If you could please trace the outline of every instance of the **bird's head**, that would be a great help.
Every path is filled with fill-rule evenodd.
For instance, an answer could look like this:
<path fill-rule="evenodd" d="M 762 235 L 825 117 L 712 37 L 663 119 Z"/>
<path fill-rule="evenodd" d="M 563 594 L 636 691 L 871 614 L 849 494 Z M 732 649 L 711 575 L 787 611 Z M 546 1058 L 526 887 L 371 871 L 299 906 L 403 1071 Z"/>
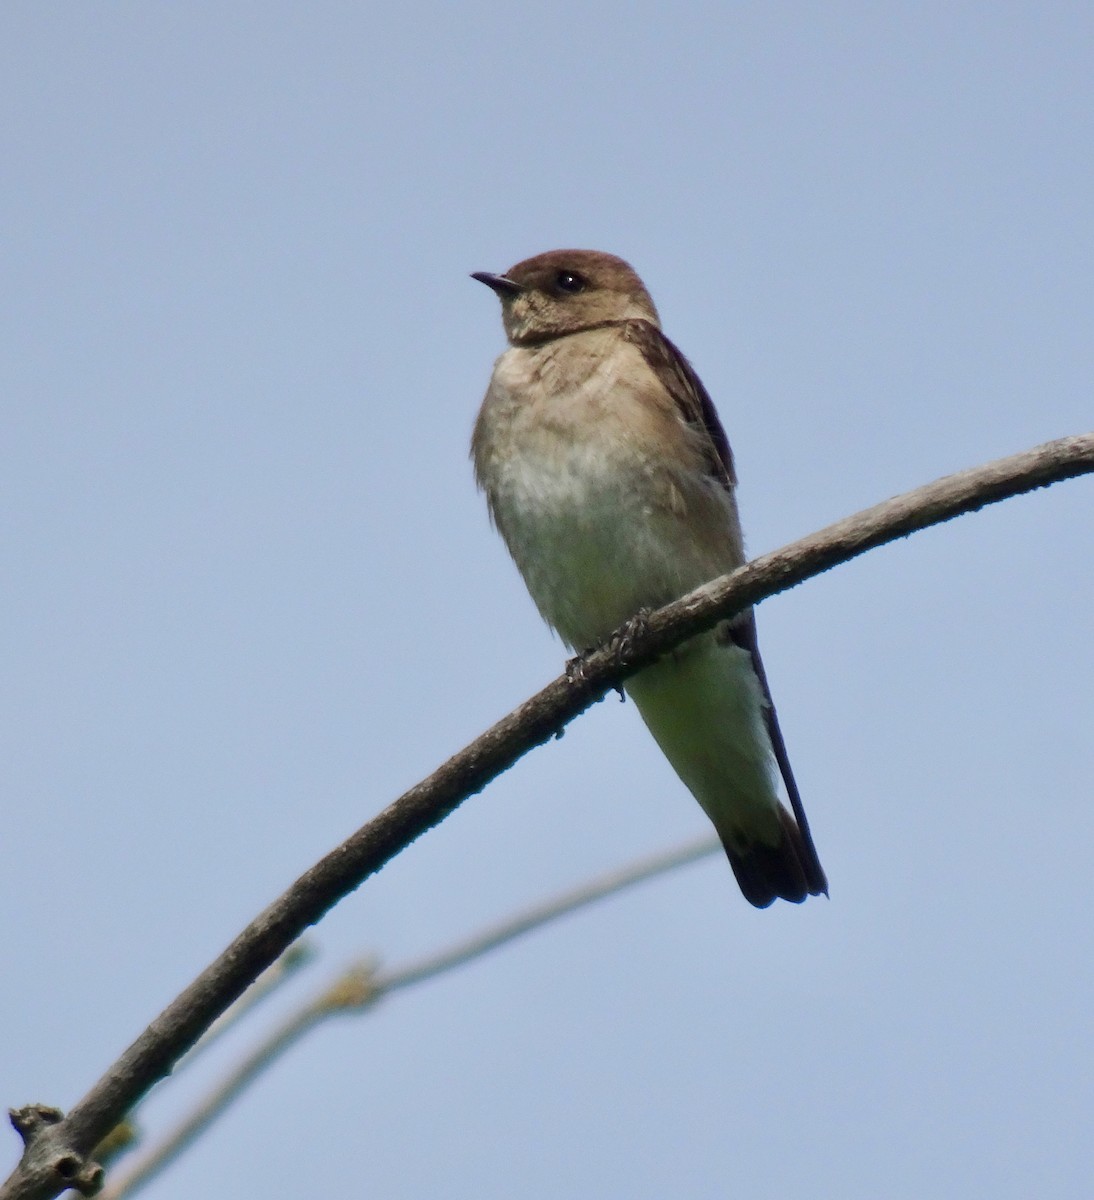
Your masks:
<path fill-rule="evenodd" d="M 632 319 L 643 319 L 659 327 L 659 319 L 653 302 L 639 277 L 625 261 L 607 253 L 585 250 L 553 250 L 519 262 L 501 275 L 477 271 L 472 277 L 489 286 L 501 299 L 505 332 L 513 345 L 536 344 L 590 328 Z"/>

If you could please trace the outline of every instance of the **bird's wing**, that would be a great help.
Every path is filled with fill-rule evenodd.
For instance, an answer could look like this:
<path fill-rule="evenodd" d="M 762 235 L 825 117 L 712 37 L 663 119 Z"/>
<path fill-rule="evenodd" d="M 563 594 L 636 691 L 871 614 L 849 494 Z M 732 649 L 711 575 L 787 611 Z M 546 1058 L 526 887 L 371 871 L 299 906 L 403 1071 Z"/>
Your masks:
<path fill-rule="evenodd" d="M 749 653 L 754 671 L 760 683 L 764 699 L 763 716 L 773 753 L 785 786 L 806 852 L 803 863 L 812 892 L 828 894 L 827 881 L 814 844 L 799 790 L 792 770 L 759 649 L 754 611 L 750 609 L 736 618 L 725 627 L 728 640 Z"/>
<path fill-rule="evenodd" d="M 737 481 L 731 448 L 709 394 L 685 356 L 656 326 L 644 319 L 625 322 L 624 334 L 641 352 L 646 362 L 670 394 L 685 421 L 690 425 L 705 432 L 711 473 L 732 493 Z M 727 640 L 748 652 L 764 698 L 763 714 L 773 753 L 785 786 L 807 853 L 805 865 L 810 885 L 815 891 L 827 893 L 827 882 L 813 843 L 800 794 L 790 763 L 759 649 L 754 612 L 749 608 L 725 627 Z"/>
<path fill-rule="evenodd" d="M 705 432 L 711 473 L 731 491 L 737 482 L 730 445 L 708 392 L 689 362 L 674 344 L 652 322 L 636 319 L 624 322 L 624 337 L 639 349 L 647 364 L 672 398 L 685 422 Z"/>

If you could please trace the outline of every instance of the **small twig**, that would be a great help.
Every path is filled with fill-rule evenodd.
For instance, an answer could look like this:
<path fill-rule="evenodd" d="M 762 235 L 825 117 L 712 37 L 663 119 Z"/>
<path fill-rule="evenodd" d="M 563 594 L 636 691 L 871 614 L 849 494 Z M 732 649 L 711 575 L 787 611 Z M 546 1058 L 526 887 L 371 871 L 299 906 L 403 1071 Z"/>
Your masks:
<path fill-rule="evenodd" d="M 618 655 L 608 646 L 586 656 L 581 680 L 571 683 L 564 675 L 531 698 L 398 799 L 310 869 L 264 911 L 146 1029 L 62 1121 L 25 1121 L 26 1109 L 17 1110 L 25 1145 L 21 1160 L 0 1191 L 0 1200 L 49 1200 L 74 1182 L 93 1195 L 96 1176 L 87 1157 L 97 1143 L 271 962 L 308 927 L 408 845 L 534 747 L 546 741 L 618 683 L 680 643 L 755 604 L 870 549 L 997 501 L 1094 470 L 1094 433 L 1059 439 L 1013 456 L 953 475 L 872 507 L 753 562 L 650 615 L 647 628 Z"/>
<path fill-rule="evenodd" d="M 273 964 L 260 974 L 254 982 L 209 1028 L 193 1047 L 183 1055 L 172 1071 L 170 1079 L 177 1079 L 179 1072 L 190 1064 L 204 1051 L 271 995 L 314 957 L 314 950 L 310 943 L 300 940 L 289 947 Z M 136 1107 L 94 1148 L 93 1157 L 101 1164 L 106 1166 L 140 1140 L 134 1121 Z M 105 1190 L 106 1195 L 114 1194 L 109 1185 Z"/>
<path fill-rule="evenodd" d="M 654 855 L 599 877 L 503 921 L 448 949 L 377 977 L 375 985 L 379 992 L 385 993 L 421 982 L 466 963 L 546 923 L 616 892 L 717 852 L 723 852 L 721 842 L 715 837 L 708 836 L 675 849 Z"/>
<path fill-rule="evenodd" d="M 103 1190 L 99 1200 L 127 1200 L 180 1155 L 258 1075 L 327 1016 L 369 1008 L 389 992 L 423 982 L 455 968 L 564 915 L 634 885 L 722 850 L 720 840 L 709 836 L 665 852 L 653 855 L 601 876 L 511 917 L 452 947 L 387 973 L 378 972 L 372 963 L 357 963 L 345 971 L 336 981 L 273 1029 L 188 1116 Z"/>
<path fill-rule="evenodd" d="M 103 1200 L 116 1200 L 120 1197 L 132 1194 L 158 1174 L 205 1130 L 255 1076 L 281 1056 L 326 1014 L 314 1004 L 308 1004 L 281 1025 L 231 1072 L 171 1134 L 138 1161 L 113 1184 L 106 1187 L 100 1194 Z"/>

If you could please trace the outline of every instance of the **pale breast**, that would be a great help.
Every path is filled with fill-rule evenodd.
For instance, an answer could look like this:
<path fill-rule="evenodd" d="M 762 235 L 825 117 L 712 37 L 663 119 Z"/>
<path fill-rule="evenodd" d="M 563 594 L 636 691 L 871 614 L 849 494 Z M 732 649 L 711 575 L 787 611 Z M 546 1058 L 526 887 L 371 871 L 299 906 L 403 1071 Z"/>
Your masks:
<path fill-rule="evenodd" d="M 700 467 L 704 458 L 669 400 L 650 392 L 656 383 L 637 350 L 608 329 L 578 334 L 540 348 L 512 348 L 499 359 L 472 438 L 476 472 L 498 527 L 542 615 L 571 647 L 582 649 L 595 644 L 639 609 L 657 607 L 742 561 L 733 497 Z"/>

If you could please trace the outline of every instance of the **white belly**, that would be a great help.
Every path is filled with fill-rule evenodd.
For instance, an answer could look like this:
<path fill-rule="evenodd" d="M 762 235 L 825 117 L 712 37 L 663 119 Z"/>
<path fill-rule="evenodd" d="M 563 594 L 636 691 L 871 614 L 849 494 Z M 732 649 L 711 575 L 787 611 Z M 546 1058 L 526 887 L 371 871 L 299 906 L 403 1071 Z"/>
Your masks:
<path fill-rule="evenodd" d="M 589 649 L 640 609 L 658 607 L 742 562 L 734 499 L 722 484 L 681 459 L 688 432 L 673 416 L 667 429 L 678 445 L 667 444 L 664 413 L 653 419 L 643 398 L 635 392 L 634 348 L 592 340 L 583 372 L 570 376 L 541 352 L 512 349 L 500 359 L 476 427 L 474 443 L 476 469 L 496 523 L 542 615 L 573 649 Z"/>

